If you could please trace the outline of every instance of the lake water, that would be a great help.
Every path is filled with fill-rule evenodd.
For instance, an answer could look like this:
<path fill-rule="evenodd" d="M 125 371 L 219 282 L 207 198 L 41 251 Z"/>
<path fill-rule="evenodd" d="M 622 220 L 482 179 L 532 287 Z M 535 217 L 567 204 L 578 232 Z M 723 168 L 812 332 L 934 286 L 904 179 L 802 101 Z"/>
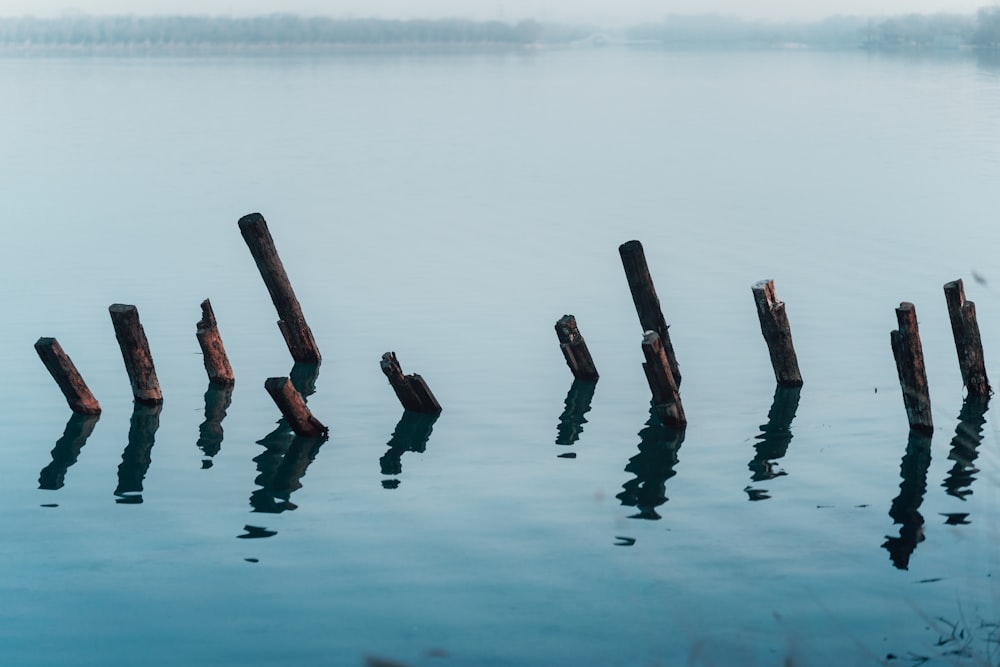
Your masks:
<path fill-rule="evenodd" d="M 966 405 L 942 291 L 943 283 L 961 277 L 978 310 L 989 373 L 1000 383 L 1000 224 L 1000 63 L 970 54 L 914 57 L 846 52 L 688 52 L 606 49 L 563 52 L 341 55 L 320 57 L 8 57 L 0 59 L 0 293 L 3 301 L 0 499 L 0 663 L 7 665 L 361 665 L 376 658 L 408 665 L 671 665 L 996 664 L 1000 617 L 1000 450 L 996 410 Z M 269 298 L 235 222 L 253 210 L 264 214 L 324 358 L 308 405 L 332 431 L 321 447 L 291 440 L 262 384 L 292 368 Z M 636 317 L 616 248 L 628 239 L 642 240 L 683 373 L 681 393 L 689 424 L 681 443 L 651 420 Z M 936 427 L 930 444 L 910 437 L 888 336 L 901 300 L 917 304 Z M 160 413 L 135 410 L 107 309 L 113 303 L 138 305 L 166 400 Z M 749 287 L 771 277 L 788 310 L 805 387 L 778 395 Z M 75 420 L 31 347 L 39 336 L 56 336 L 105 408 L 98 421 Z M 210 297 L 238 380 L 217 436 L 211 435 L 228 397 L 210 393 L 194 331 L 205 297 Z M 389 349 L 426 380 L 445 409 L 435 422 L 406 419 L 377 362 Z M 565 312 L 575 314 L 602 376 L 595 388 L 573 387 L 552 327 Z"/>

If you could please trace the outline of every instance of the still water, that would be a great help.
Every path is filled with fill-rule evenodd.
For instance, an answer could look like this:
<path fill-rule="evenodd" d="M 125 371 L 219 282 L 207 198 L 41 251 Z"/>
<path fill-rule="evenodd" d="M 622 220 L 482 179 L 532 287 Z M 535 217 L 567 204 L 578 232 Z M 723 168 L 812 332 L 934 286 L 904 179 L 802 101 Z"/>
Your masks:
<path fill-rule="evenodd" d="M 413 665 L 772 665 L 996 663 L 1000 599 L 993 575 L 1000 561 L 1000 431 L 990 406 L 965 403 L 941 285 L 959 277 L 977 305 L 989 372 L 1000 382 L 999 270 L 1000 66 L 984 58 L 793 52 L 698 53 L 610 49 L 561 52 L 230 58 L 0 58 L 0 290 L 5 318 L 0 349 L 0 481 L 0 663 L 7 665 L 362 665 L 372 657 Z M 262 384 L 292 368 L 266 292 L 235 223 L 253 210 L 264 214 L 324 357 L 308 405 L 332 430 L 323 444 L 292 439 Z M 650 414 L 638 325 L 616 248 L 629 239 L 642 240 L 683 372 L 687 432 L 670 434 Z M 889 341 L 899 301 L 917 304 L 937 429 L 929 440 L 909 436 Z M 161 410 L 135 409 L 107 309 L 113 302 L 138 305 L 166 399 Z M 788 308 L 805 387 L 776 392 L 749 285 L 770 277 Z M 39 336 L 57 336 L 105 408 L 99 419 L 74 418 L 31 347 Z M 205 297 L 211 298 L 238 381 L 232 395 L 209 389 L 194 333 Z M 445 409 L 437 420 L 404 415 L 377 362 L 389 349 L 426 380 Z M 564 313 L 574 313 L 602 375 L 596 387 L 572 383 L 552 327 Z"/>

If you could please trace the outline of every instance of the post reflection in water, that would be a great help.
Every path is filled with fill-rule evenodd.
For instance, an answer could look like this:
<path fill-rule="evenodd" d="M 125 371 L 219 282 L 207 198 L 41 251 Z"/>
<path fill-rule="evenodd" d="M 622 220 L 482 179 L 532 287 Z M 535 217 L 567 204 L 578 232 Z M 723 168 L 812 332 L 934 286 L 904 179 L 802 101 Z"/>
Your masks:
<path fill-rule="evenodd" d="M 640 511 L 628 518 L 656 520 L 661 518 L 655 509 L 668 500 L 665 495 L 665 482 L 676 474 L 674 468 L 678 461 L 678 451 L 684 439 L 685 430 L 665 427 L 661 422 L 652 404 L 649 417 L 644 428 L 639 432 L 640 440 L 638 453 L 630 459 L 624 470 L 631 473 L 635 476 L 623 485 L 623 491 L 616 496 L 623 506 L 635 507 Z"/>
<path fill-rule="evenodd" d="M 760 426 L 761 431 L 755 438 L 756 442 L 754 446 L 756 454 L 747 466 L 752 473 L 751 480 L 757 482 L 773 479 L 788 474 L 777 466 L 776 461 L 784 457 L 792 438 L 791 425 L 799 405 L 801 387 L 784 387 L 779 385 L 776 388 L 771 408 L 768 414 L 768 423 Z M 751 502 L 770 498 L 766 489 L 754 488 L 749 484 L 745 489 Z"/>
<path fill-rule="evenodd" d="M 155 440 L 155 435 L 159 425 L 159 418 L 162 405 L 147 405 L 135 403 L 131 419 L 127 445 L 122 456 L 122 461 L 118 469 L 118 485 L 115 491 L 116 502 L 122 504 L 137 504 L 142 503 L 143 480 L 151 462 L 151 453 Z"/>
<path fill-rule="evenodd" d="M 900 493 L 892 502 L 888 515 L 900 526 L 899 537 L 887 536 L 882 546 L 889 551 L 891 561 L 897 569 L 907 570 L 910 559 L 918 544 L 924 540 L 923 526 L 925 521 L 918 510 L 924 499 L 927 474 L 931 461 L 931 436 L 911 429 L 908 440 L 906 452 L 901 463 L 901 476 Z"/>
<path fill-rule="evenodd" d="M 978 456 L 978 448 L 983 440 L 983 427 L 986 421 L 985 416 L 988 409 L 989 397 L 967 396 L 959 415 L 959 421 L 948 457 L 954 463 L 942 485 L 948 494 L 964 501 L 972 492 L 971 486 L 979 470 L 973 465 Z M 969 513 L 950 513 L 944 515 L 947 523 L 952 525 L 969 523 L 967 519 Z"/>
<path fill-rule="evenodd" d="M 429 440 L 434 425 L 439 415 L 435 414 L 424 414 L 405 410 L 392 435 L 387 444 L 389 448 L 380 459 L 381 474 L 392 476 L 402 474 L 401 460 L 402 455 L 408 451 L 423 453 Z M 387 489 L 393 489 L 399 487 L 400 479 L 387 479 L 382 481 L 382 486 Z"/>
<path fill-rule="evenodd" d="M 564 412 L 560 415 L 555 444 L 566 446 L 573 445 L 579 438 L 583 431 L 583 426 L 587 421 L 584 415 L 590 411 L 597 381 L 574 380 L 565 400 Z M 576 454 L 571 451 L 557 455 L 561 458 L 575 458 Z"/>
<path fill-rule="evenodd" d="M 93 431 L 101 415 L 85 415 L 73 413 L 67 423 L 62 436 L 56 443 L 51 453 L 52 462 L 40 471 L 39 482 L 39 489 L 56 490 L 63 486 L 68 468 L 76 462 L 83 447 Z"/>
<path fill-rule="evenodd" d="M 227 413 L 227 409 L 231 405 L 233 386 L 222 386 L 210 383 L 204 397 L 205 401 L 205 421 L 199 426 L 199 438 L 196 445 L 203 451 L 205 457 L 202 461 L 202 469 L 212 468 L 212 458 L 220 451 L 223 438 L 223 429 L 221 424 Z"/>

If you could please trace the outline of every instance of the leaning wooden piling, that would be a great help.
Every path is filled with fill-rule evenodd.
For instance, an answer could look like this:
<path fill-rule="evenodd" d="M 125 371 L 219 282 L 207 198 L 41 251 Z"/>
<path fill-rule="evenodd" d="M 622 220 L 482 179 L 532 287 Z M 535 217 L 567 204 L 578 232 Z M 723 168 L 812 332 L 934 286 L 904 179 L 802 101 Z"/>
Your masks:
<path fill-rule="evenodd" d="M 300 436 L 314 438 L 325 437 L 328 433 L 328 428 L 313 416 L 301 395 L 294 387 L 288 377 L 272 377 L 265 380 L 265 388 L 277 405 L 286 421 L 295 433 Z"/>
<path fill-rule="evenodd" d="M 322 360 L 310 328 L 307 324 L 278 254 L 264 218 L 260 213 L 251 213 L 240 219 L 238 223 L 241 233 L 248 246 L 266 286 L 279 316 L 278 325 L 295 362 L 318 363 Z"/>
<path fill-rule="evenodd" d="M 202 317 L 196 326 L 196 336 L 202 350 L 205 368 L 211 383 L 220 386 L 226 386 L 233 385 L 235 381 L 233 371 L 227 356 L 217 325 L 213 310 L 209 299 L 205 299 L 201 304 Z"/>
<path fill-rule="evenodd" d="M 394 352 L 383 353 L 380 363 L 381 368 L 405 410 L 429 414 L 435 414 L 441 412 L 442 408 L 422 377 L 417 374 L 404 375 Z"/>
<path fill-rule="evenodd" d="M 763 280 L 754 284 L 752 288 L 763 336 L 766 342 L 777 383 L 782 386 L 791 387 L 801 387 L 803 383 L 795 352 L 784 302 L 777 299 L 773 280 Z"/>
<path fill-rule="evenodd" d="M 642 244 L 635 239 L 620 245 L 619 250 L 628 283 L 643 332 L 654 331 L 658 334 L 671 370 L 672 375 L 677 387 L 681 385 L 681 375 L 662 310 L 649 271 Z"/>
<path fill-rule="evenodd" d="M 599 375 L 590 352 L 573 315 L 565 315 L 555 323 L 555 329 L 565 360 L 573 375 L 577 380 L 590 381 L 598 381 Z"/>
<path fill-rule="evenodd" d="M 970 396 L 989 396 L 991 391 L 985 367 L 982 343 L 974 303 L 965 299 L 963 280 L 959 279 L 945 284 L 944 291 L 963 382 Z"/>
<path fill-rule="evenodd" d="M 686 419 L 676 383 L 660 337 L 655 331 L 646 331 L 642 341 L 642 348 L 646 361 L 643 366 L 652 395 L 654 406 L 664 426 L 675 428 L 683 428 L 686 424 Z"/>
<path fill-rule="evenodd" d="M 109 311 L 131 385 L 135 401 L 142 404 L 153 405 L 162 403 L 162 397 L 148 343 L 135 305 L 114 304 L 109 307 Z"/>
<path fill-rule="evenodd" d="M 98 415 L 102 412 L 99 403 L 89 389 L 70 358 L 64 351 L 56 339 L 48 337 L 43 337 L 38 339 L 34 346 L 37 353 L 59 387 L 73 412 L 84 415 Z"/>
<path fill-rule="evenodd" d="M 895 310 L 899 328 L 891 332 L 890 337 L 910 427 L 915 430 L 925 433 L 933 433 L 933 427 L 929 391 L 915 309 L 912 303 L 904 302 Z"/>

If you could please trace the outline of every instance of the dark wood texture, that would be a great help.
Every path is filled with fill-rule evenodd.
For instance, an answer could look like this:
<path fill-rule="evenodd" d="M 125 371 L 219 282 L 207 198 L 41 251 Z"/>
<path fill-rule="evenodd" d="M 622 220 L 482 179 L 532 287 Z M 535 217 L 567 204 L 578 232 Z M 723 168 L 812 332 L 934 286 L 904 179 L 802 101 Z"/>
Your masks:
<path fill-rule="evenodd" d="M 55 338 L 41 337 L 34 345 L 36 351 L 64 395 L 72 411 L 79 414 L 88 415 L 98 415 L 102 412 L 99 403 L 89 389 L 70 358 L 64 351 Z"/>
<path fill-rule="evenodd" d="M 891 344 L 896 363 L 908 419 L 911 428 L 924 433 L 933 433 L 933 427 L 929 391 L 915 309 L 912 303 L 904 302 L 895 310 L 899 328 L 890 332 Z"/>
<path fill-rule="evenodd" d="M 628 283 L 643 332 L 653 331 L 658 334 L 677 387 L 681 385 L 681 375 L 662 310 L 649 271 L 642 245 L 639 241 L 633 240 L 620 245 L 619 250 Z"/>
<path fill-rule="evenodd" d="M 196 336 L 202 350 L 205 368 L 211 383 L 223 386 L 233 385 L 235 381 L 233 371 L 227 356 L 217 325 L 213 310 L 209 299 L 205 299 L 201 304 L 202 314 L 201 320 L 197 323 Z"/>
<path fill-rule="evenodd" d="M 578 328 L 574 315 L 565 315 L 555 323 L 555 329 L 565 360 L 573 375 L 577 380 L 596 381 L 599 375 L 590 352 L 584 339 Z"/>
<path fill-rule="evenodd" d="M 114 304 L 109 307 L 109 311 L 131 385 L 134 397 L 137 402 L 148 405 L 162 404 L 162 395 L 157 378 L 147 339 L 135 305 Z"/>
<path fill-rule="evenodd" d="M 417 374 L 404 375 L 394 352 L 388 352 L 382 355 L 380 366 L 390 383 L 404 409 L 422 413 L 433 414 L 441 412 L 442 408 L 422 377 Z"/>
<path fill-rule="evenodd" d="M 963 280 L 959 279 L 945 284 L 944 291 L 957 352 L 962 379 L 969 395 L 976 396 L 990 396 L 991 390 L 986 371 L 982 343 L 974 303 L 965 299 Z"/>
<path fill-rule="evenodd" d="M 763 280 L 754 284 L 752 288 L 762 332 L 768 348 L 777 383 L 782 386 L 791 387 L 801 387 L 803 383 L 794 348 L 784 302 L 777 300 L 773 280 Z"/>
<path fill-rule="evenodd" d="M 686 419 L 677 387 L 664 348 L 658 334 L 654 331 L 648 331 L 644 336 L 642 342 L 642 348 L 645 359 L 643 366 L 652 395 L 654 407 L 664 426 L 675 428 L 683 428 L 686 424 Z"/>
<path fill-rule="evenodd" d="M 266 379 L 265 388 L 280 410 L 284 418 L 295 433 L 300 436 L 313 438 L 324 437 L 328 434 L 328 428 L 315 418 L 307 406 L 301 394 L 296 390 L 288 377 L 274 377 Z"/>

